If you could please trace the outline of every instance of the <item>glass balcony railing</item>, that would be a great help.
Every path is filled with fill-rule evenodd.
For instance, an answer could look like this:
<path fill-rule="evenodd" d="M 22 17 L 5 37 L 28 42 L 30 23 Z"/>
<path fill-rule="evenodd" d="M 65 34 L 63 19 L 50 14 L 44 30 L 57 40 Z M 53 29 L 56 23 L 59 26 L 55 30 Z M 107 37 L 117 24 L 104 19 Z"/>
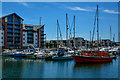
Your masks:
<path fill-rule="evenodd" d="M 7 28 L 13 28 L 13 26 L 9 25 L 8 24 Z"/>
<path fill-rule="evenodd" d="M 15 33 L 20 33 L 20 31 L 15 31 Z"/>
<path fill-rule="evenodd" d="M 8 42 L 8 44 L 13 44 L 13 42 Z"/>
<path fill-rule="evenodd" d="M 6 35 L 9 37 L 9 36 L 12 37 L 14 36 L 11 34 Z"/>
<path fill-rule="evenodd" d="M 31 35 L 27 36 L 29 38 L 33 38 L 33 36 L 29 36 Z"/>
<path fill-rule="evenodd" d="M 9 24 L 13 24 L 13 22 L 11 21 L 6 22 Z"/>
<path fill-rule="evenodd" d="M 33 34 L 33 32 L 28 32 L 28 34 Z"/>
<path fill-rule="evenodd" d="M 9 32 L 13 33 L 13 30 L 7 30 L 7 32 Z"/>
<path fill-rule="evenodd" d="M 15 29 L 22 29 L 20 27 L 16 27 L 15 25 Z"/>

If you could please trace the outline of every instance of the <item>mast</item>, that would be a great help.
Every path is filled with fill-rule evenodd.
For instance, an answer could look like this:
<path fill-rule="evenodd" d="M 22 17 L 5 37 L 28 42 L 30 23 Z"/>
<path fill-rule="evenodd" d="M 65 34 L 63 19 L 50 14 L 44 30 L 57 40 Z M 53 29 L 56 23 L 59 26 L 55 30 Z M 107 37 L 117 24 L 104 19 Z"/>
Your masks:
<path fill-rule="evenodd" d="M 99 25 L 98 19 L 99 15 L 98 17 L 98 4 L 97 7 L 97 42 L 98 52 L 99 50 L 99 26 L 98 23 Z"/>
<path fill-rule="evenodd" d="M 113 36 L 113 43 L 115 43 L 115 33 Z"/>
<path fill-rule="evenodd" d="M 41 16 L 40 18 L 40 26 L 41 24 Z"/>
<path fill-rule="evenodd" d="M 90 32 L 90 46 L 88 47 L 91 47 L 91 29 Z"/>
<path fill-rule="evenodd" d="M 113 36 L 113 40 L 115 43 L 115 33 Z"/>
<path fill-rule="evenodd" d="M 110 45 L 112 48 L 112 34 L 111 25 L 110 28 L 110 37 L 111 45 Z"/>
<path fill-rule="evenodd" d="M 73 27 L 74 35 L 74 49 L 75 47 L 75 15 L 74 18 L 74 29 Z"/>
<path fill-rule="evenodd" d="M 66 45 L 68 48 L 68 19 L 67 21 L 68 17 L 66 12 Z"/>
<path fill-rule="evenodd" d="M 59 38 L 59 32 L 58 28 L 59 24 L 58 23 L 58 19 L 57 22 L 57 50 L 59 47 L 58 43 L 59 45 L 59 40 L 58 42 Z"/>

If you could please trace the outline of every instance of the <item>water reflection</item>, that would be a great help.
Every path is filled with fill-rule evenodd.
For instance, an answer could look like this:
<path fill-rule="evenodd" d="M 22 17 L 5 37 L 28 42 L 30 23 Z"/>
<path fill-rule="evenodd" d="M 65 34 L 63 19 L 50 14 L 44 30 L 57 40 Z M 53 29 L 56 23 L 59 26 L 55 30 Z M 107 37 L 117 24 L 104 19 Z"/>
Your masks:
<path fill-rule="evenodd" d="M 39 59 L 30 59 L 16 58 L 7 57 L 3 58 L 3 66 L 2 64 L 3 68 L 3 72 L 2 74 L 3 78 L 114 78 L 118 77 L 118 60 L 113 60 L 113 62 L 104 63 L 100 63 L 84 64 L 74 64 L 76 63 L 72 60 L 64 61 L 47 61 Z"/>

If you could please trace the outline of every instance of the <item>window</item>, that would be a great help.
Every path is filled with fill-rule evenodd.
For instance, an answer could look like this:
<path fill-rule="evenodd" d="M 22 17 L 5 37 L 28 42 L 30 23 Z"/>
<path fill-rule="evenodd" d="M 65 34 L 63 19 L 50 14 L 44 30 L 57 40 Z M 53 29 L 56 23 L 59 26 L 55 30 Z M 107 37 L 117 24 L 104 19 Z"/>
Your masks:
<path fill-rule="evenodd" d="M 22 35 L 25 36 L 25 34 Z"/>
<path fill-rule="evenodd" d="M 13 15 L 9 15 L 11 16 L 8 16 L 7 20 L 8 24 L 13 24 Z"/>
<path fill-rule="evenodd" d="M 20 20 L 18 16 L 15 16 L 15 24 L 20 24 Z"/>
<path fill-rule="evenodd" d="M 25 40 L 25 38 L 22 39 Z"/>

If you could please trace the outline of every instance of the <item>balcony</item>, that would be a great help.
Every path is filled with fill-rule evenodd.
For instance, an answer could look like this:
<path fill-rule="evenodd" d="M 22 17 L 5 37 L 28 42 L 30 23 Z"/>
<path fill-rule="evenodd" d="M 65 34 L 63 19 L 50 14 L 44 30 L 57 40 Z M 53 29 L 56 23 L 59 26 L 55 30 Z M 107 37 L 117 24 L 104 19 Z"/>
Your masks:
<path fill-rule="evenodd" d="M 41 36 L 42 39 L 44 39 L 44 36 Z"/>
<path fill-rule="evenodd" d="M 26 36 L 29 38 L 33 38 L 34 37 L 30 35 Z"/>
<path fill-rule="evenodd" d="M 11 28 L 10 29 L 14 27 L 10 25 L 8 25 L 7 28 Z"/>
<path fill-rule="evenodd" d="M 15 37 L 20 37 L 20 35 L 19 34 L 15 34 Z"/>
<path fill-rule="evenodd" d="M 8 44 L 13 44 L 13 42 L 8 42 Z"/>
<path fill-rule="evenodd" d="M 15 25 L 15 29 L 22 29 L 20 27 L 16 27 Z"/>
<path fill-rule="evenodd" d="M 13 37 L 13 35 L 11 34 L 7 34 L 8 37 Z"/>
<path fill-rule="evenodd" d="M 13 39 L 7 39 L 8 42 L 13 42 Z"/>
<path fill-rule="evenodd" d="M 6 22 L 9 24 L 13 24 L 13 22 L 11 21 Z"/>
<path fill-rule="evenodd" d="M 33 32 L 26 32 L 29 34 L 33 34 Z"/>
<path fill-rule="evenodd" d="M 13 33 L 13 30 L 6 30 L 8 31 L 6 32 Z"/>
<path fill-rule="evenodd" d="M 15 21 L 15 23 L 16 25 L 20 25 L 20 22 Z"/>
<path fill-rule="evenodd" d="M 20 31 L 15 31 L 15 33 L 20 33 Z"/>

